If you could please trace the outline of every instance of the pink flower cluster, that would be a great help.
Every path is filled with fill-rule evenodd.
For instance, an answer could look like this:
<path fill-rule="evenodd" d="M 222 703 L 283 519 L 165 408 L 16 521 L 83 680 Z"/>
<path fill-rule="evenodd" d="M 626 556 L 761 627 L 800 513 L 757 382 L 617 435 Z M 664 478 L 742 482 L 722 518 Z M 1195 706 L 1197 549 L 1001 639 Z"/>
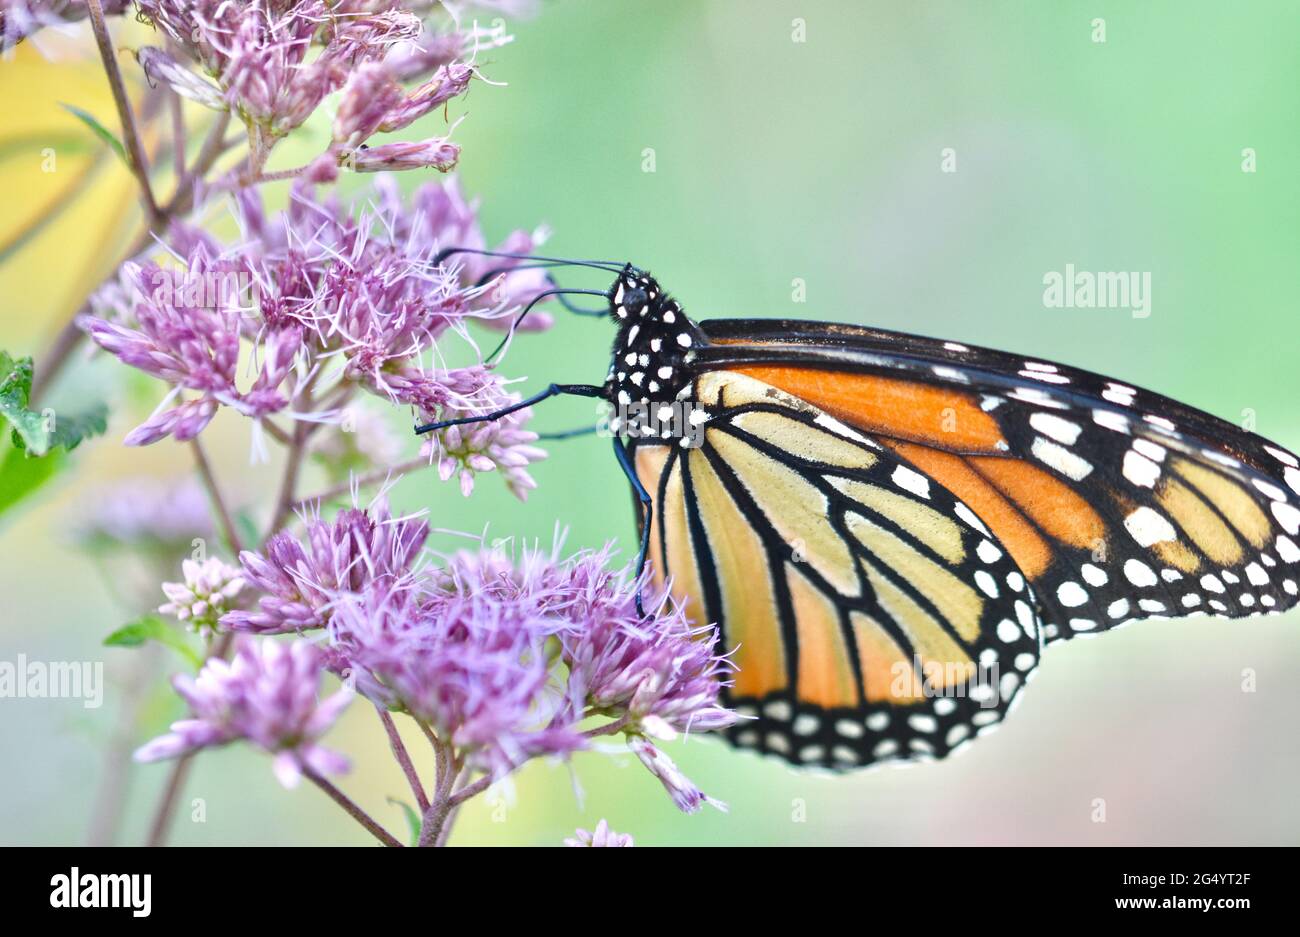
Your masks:
<path fill-rule="evenodd" d="M 125 264 L 117 281 L 99 294 L 81 325 L 102 348 L 170 385 L 171 391 L 154 416 L 127 436 L 128 445 L 149 444 L 170 435 L 181 441 L 198 435 L 223 405 L 257 421 L 280 412 L 294 419 L 331 420 L 338 415 L 313 407 L 326 393 L 352 386 L 414 409 L 421 420 L 452 418 L 493 411 L 517 400 L 495 369 L 481 364 L 449 369 L 428 366 L 426 357 L 440 357 L 439 341 L 448 336 L 467 341 L 466 326 L 471 321 L 498 328 L 547 286 L 543 270 L 503 268 L 496 276 L 484 260 L 435 262 L 444 246 L 483 246 L 474 205 L 463 199 L 455 182 L 425 184 L 404 201 L 390 178 L 380 177 L 368 207 L 353 213 L 331 197 L 318 197 L 310 179 L 296 183 L 288 208 L 268 218 L 256 190 L 245 190 L 235 198 L 242 239 L 225 247 L 199 230 L 180 225 L 172 227 L 170 263 L 136 262 Z M 501 421 L 434 434 L 425 447 L 444 480 L 456 476 L 467 494 L 477 472 L 499 471 L 520 498 L 534 485 L 526 466 L 545 456 L 524 426 L 530 414 L 523 410 Z M 516 230 L 501 247 L 510 251 L 531 251 L 535 236 Z M 241 349 L 251 345 L 250 373 L 241 375 Z M 316 397 L 304 396 L 303 386 L 312 386 Z M 534 315 L 533 328 L 548 324 Z"/>
<path fill-rule="evenodd" d="M 650 597 L 648 617 L 635 612 L 635 592 L 647 584 L 608 570 L 609 550 L 561 559 L 555 551 L 524 550 L 515 562 L 499 550 L 457 554 L 438 567 L 418 563 L 429 527 L 416 518 L 392 517 L 381 501 L 368 511 L 344 510 L 333 523 L 309 523 L 306 544 L 284 533 L 272 538 L 264 551 L 241 554 L 245 588 L 261 593 L 256 611 L 230 611 L 220 620 L 223 628 L 262 635 L 319 630 L 323 664 L 377 705 L 408 714 L 453 748 L 458 764 L 498 779 L 538 755 L 563 755 L 587 747 L 592 734 L 624 733 L 630 747 L 686 812 L 710 802 L 648 738 L 727 727 L 738 718 L 718 703 L 732 666 L 716 652 L 717 631 L 693 626 L 675 604 Z M 258 720 L 231 723 L 204 698 L 188 693 L 199 723 L 145 750 L 173 752 L 224 740 Z M 604 728 L 586 729 L 593 716 L 608 720 Z M 262 729 L 253 741 L 275 751 Z M 315 670 L 302 676 L 315 687 Z M 275 725 L 270 711 L 261 720 Z"/>

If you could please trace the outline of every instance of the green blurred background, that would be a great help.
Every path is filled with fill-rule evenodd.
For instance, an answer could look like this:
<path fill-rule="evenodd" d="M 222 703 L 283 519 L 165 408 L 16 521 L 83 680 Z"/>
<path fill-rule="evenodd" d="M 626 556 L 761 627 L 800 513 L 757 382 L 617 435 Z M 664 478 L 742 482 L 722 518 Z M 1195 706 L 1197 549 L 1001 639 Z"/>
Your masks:
<path fill-rule="evenodd" d="M 534 19 L 508 23 L 518 41 L 488 56 L 484 72 L 506 87 L 475 86 L 461 127 L 463 189 L 480 198 L 489 239 L 543 222 L 555 229 L 546 249 L 560 255 L 628 259 L 653 270 L 694 317 L 793 316 L 903 329 L 1065 361 L 1166 393 L 1299 449 L 1300 225 L 1300 6 L 1278 3 L 887 3 L 756 0 L 553 0 Z M 706 739 L 668 747 L 685 771 L 732 810 L 684 817 L 627 754 L 582 753 L 570 765 L 530 764 L 507 790 L 464 811 L 455 844 L 550 844 L 602 817 L 643 844 L 1292 843 L 1299 842 L 1300 614 L 1255 620 L 1152 622 L 1053 649 L 1006 726 L 950 761 L 836 777 L 802 773 Z M 66 532 L 104 481 L 143 473 L 172 478 L 188 469 L 188 452 L 171 443 L 130 451 L 117 444 L 161 393 L 99 363 L 70 375 L 55 400 L 106 397 L 115 408 L 109 435 L 76 453 L 77 469 L 0 527 L 0 659 L 103 659 L 113 684 L 99 711 L 68 701 L 0 700 L 0 842 L 83 841 L 117 708 L 132 681 L 132 651 L 101 649 L 101 637 L 142 610 L 111 596 L 96 565 L 72 548 Z M 517 503 L 489 476 L 468 501 L 430 473 L 409 477 L 392 496 L 400 509 L 427 508 L 436 527 L 549 540 L 557 524 L 569 528 L 568 547 L 633 543 L 628 492 L 603 439 L 554 443 L 528 504 Z M 205 823 L 181 810 L 173 839 L 184 844 L 367 843 L 367 837 L 315 790 L 282 791 L 262 756 L 236 749 L 200 757 L 185 794 L 203 800 Z M 112 263 L 99 243 L 78 254 L 71 221 L 64 240 L 17 250 L 0 269 L 0 347 L 39 354 L 92 266 Z M 516 343 L 506 369 L 529 382 L 601 380 L 611 331 L 599 322 L 560 317 L 554 331 Z M 1044 309 L 1042 276 L 1070 262 L 1079 270 L 1152 272 L 1152 315 L 1138 320 L 1123 310 Z M 371 711 L 355 705 L 330 739 L 357 761 L 343 787 L 395 829 L 401 813 L 384 798 L 405 791 Z M 223 418 L 207 434 L 228 487 L 249 504 L 270 496 L 277 467 L 248 465 L 247 426 Z M 165 768 L 147 765 L 132 776 L 123 842 L 137 842 Z M 534 428 L 567 429 L 591 418 L 589 404 L 559 401 L 539 411 Z M 94 71 L 59 78 L 53 99 L 103 94 Z M 22 166 L 0 164 L 9 200 L 22 198 Z M 161 700 L 144 707 L 156 730 L 171 715 Z M 127 210 L 103 194 L 93 204 L 105 219 Z M 1243 149 L 1256 151 L 1257 172 L 1242 172 Z M 955 151 L 956 173 L 940 171 L 945 148 Z M 575 271 L 565 285 L 607 285 Z M 806 283 L 806 303 L 792 302 L 793 280 Z M 1242 692 L 1243 672 L 1256 674 L 1256 692 Z"/>

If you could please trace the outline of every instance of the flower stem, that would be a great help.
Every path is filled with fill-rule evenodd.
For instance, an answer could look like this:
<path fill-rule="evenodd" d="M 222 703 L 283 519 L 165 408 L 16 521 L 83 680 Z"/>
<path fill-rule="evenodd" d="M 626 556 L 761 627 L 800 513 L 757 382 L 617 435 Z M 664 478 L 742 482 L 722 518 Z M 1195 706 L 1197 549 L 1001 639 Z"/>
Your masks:
<path fill-rule="evenodd" d="M 311 768 L 304 768 L 304 774 L 378 840 L 386 846 L 400 848 L 403 844 L 385 830 L 354 802 L 330 782 Z"/>
<path fill-rule="evenodd" d="M 420 779 L 393 719 L 387 711 L 376 703 L 376 710 L 387 734 L 393 752 L 405 775 L 422 814 L 429 809 L 430 804 Z"/>
<path fill-rule="evenodd" d="M 123 140 L 130 167 L 140 186 L 141 196 L 150 226 L 161 231 L 165 226 L 165 218 L 154 196 L 148 175 L 149 170 L 134 115 L 104 16 L 101 0 L 88 0 L 87 7 L 93 30 L 122 126 Z"/>
<path fill-rule="evenodd" d="M 242 544 L 230 513 L 218 486 L 206 453 L 199 440 L 195 438 L 190 441 L 198 470 L 204 486 L 207 491 L 229 547 L 237 558 L 242 549 Z"/>

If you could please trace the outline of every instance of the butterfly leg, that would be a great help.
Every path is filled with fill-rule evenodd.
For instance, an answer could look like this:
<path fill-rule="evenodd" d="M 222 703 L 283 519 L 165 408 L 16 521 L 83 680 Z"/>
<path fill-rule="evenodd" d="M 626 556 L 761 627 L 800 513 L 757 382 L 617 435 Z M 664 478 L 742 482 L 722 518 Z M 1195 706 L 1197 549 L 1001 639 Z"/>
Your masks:
<path fill-rule="evenodd" d="M 525 409 L 552 397 L 564 395 L 591 397 L 595 398 L 604 396 L 604 388 L 593 385 L 553 384 L 544 390 L 530 397 L 511 405 L 487 414 L 433 422 L 416 427 L 414 432 L 418 435 L 443 429 L 451 426 L 494 421 L 520 410 Z"/>
<path fill-rule="evenodd" d="M 642 507 L 644 514 L 640 537 L 640 543 L 635 566 L 636 576 L 639 578 L 645 567 L 650 543 L 650 534 L 654 511 L 653 503 L 650 495 L 640 480 L 632 464 L 625 446 L 619 437 L 615 435 L 613 442 L 615 453 L 620 466 L 631 484 Z M 637 614 L 645 616 L 640 588 L 638 588 L 635 599 Z"/>

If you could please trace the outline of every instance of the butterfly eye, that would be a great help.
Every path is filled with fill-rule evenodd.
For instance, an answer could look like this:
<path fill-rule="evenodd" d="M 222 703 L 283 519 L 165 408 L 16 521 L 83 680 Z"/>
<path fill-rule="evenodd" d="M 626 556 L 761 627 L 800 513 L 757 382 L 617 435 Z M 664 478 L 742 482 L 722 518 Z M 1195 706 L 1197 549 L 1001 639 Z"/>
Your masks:
<path fill-rule="evenodd" d="M 621 304 L 625 307 L 630 314 L 638 314 L 646 304 L 648 300 L 647 293 L 642 288 L 635 286 L 625 288 Z"/>

